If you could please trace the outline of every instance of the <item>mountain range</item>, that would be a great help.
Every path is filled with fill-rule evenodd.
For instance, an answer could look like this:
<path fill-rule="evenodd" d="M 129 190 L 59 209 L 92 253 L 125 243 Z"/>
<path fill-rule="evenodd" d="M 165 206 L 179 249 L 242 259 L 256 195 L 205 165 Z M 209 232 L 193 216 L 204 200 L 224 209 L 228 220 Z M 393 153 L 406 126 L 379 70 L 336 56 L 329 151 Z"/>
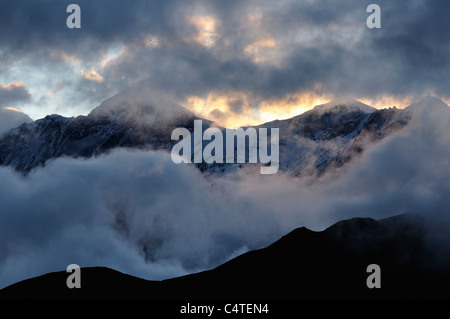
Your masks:
<path fill-rule="evenodd" d="M 193 132 L 194 119 L 200 119 L 187 109 L 176 104 L 160 100 L 136 99 L 134 91 L 125 91 L 105 101 L 86 116 L 68 118 L 57 115 L 50 115 L 38 120 L 24 123 L 0 135 L 0 165 L 9 166 L 20 172 L 25 174 L 37 167 L 45 165 L 49 160 L 64 156 L 88 158 L 106 153 L 118 147 L 160 150 L 170 151 L 175 143 L 171 138 L 171 132 L 178 127 L 183 127 Z M 279 128 L 280 132 L 280 170 L 292 176 L 318 176 L 348 163 L 372 145 L 406 126 L 410 121 L 413 114 L 433 104 L 446 111 L 450 110 L 446 104 L 438 99 L 430 96 L 404 109 L 391 108 L 378 110 L 353 99 L 337 100 L 315 107 L 311 110 L 292 118 L 265 123 L 255 127 Z M 212 163 L 195 163 L 201 171 L 213 174 L 221 174 L 249 165 Z M 203 130 L 214 125 L 211 121 L 203 120 Z"/>

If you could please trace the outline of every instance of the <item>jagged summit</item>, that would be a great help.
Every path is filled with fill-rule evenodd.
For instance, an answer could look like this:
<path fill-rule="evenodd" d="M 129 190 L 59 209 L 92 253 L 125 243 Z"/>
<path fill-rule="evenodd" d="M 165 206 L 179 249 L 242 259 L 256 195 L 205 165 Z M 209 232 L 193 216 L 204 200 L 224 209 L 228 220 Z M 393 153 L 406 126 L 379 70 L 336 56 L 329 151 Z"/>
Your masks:
<path fill-rule="evenodd" d="M 290 119 L 286 120 L 289 124 L 290 129 L 295 133 L 316 140 L 329 140 L 337 137 L 354 136 L 362 129 L 364 124 L 368 119 L 370 115 L 378 110 L 354 99 L 346 98 L 339 98 L 328 103 L 315 106 L 313 109 Z"/>

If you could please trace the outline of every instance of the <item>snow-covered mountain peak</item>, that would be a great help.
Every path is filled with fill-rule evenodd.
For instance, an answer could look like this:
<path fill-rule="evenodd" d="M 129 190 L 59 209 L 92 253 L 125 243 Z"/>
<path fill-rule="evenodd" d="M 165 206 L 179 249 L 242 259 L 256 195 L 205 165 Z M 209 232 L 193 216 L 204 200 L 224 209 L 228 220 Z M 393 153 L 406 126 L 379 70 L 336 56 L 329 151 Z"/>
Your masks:
<path fill-rule="evenodd" d="M 1 134 L 13 128 L 18 126 L 23 123 L 27 123 L 32 122 L 32 120 L 29 116 L 17 109 L 6 107 L 0 107 L 0 134 Z"/>
<path fill-rule="evenodd" d="M 318 105 L 313 108 L 313 111 L 319 112 L 321 113 L 329 111 L 338 112 L 345 112 L 357 110 L 366 113 L 371 113 L 377 110 L 370 106 L 351 98 L 339 98 L 325 104 Z"/>
<path fill-rule="evenodd" d="M 111 120 L 118 123 L 131 123 L 140 126 L 157 125 L 173 123 L 193 118 L 193 114 L 189 111 L 180 105 L 172 102 L 168 99 L 161 96 L 161 94 L 155 94 L 149 89 L 143 90 L 139 88 L 131 88 L 123 91 L 104 101 L 89 114 L 88 117 L 97 120 Z"/>
<path fill-rule="evenodd" d="M 438 98 L 430 95 L 423 97 L 419 102 L 412 104 L 405 109 L 407 109 L 414 112 L 417 111 L 427 111 L 440 109 L 445 110 L 450 110 L 448 105 Z"/>

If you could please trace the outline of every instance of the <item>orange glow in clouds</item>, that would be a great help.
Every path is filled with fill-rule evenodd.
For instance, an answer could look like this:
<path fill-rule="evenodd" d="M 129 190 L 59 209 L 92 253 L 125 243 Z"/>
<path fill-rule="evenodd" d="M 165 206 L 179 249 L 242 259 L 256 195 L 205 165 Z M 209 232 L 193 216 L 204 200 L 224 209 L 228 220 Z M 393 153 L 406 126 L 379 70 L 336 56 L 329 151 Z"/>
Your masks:
<path fill-rule="evenodd" d="M 19 81 L 14 81 L 6 85 L 3 83 L 0 84 L 0 89 L 10 91 L 16 88 L 23 87 L 25 87 L 25 84 L 23 82 Z"/>
<path fill-rule="evenodd" d="M 391 96 L 387 96 L 385 97 L 381 97 L 373 99 L 374 98 L 363 98 L 357 99 L 361 102 L 370 106 L 380 109 L 392 107 L 396 107 L 400 109 L 402 109 L 408 106 L 413 103 L 418 101 L 417 99 L 411 96 L 401 97 Z"/>
<path fill-rule="evenodd" d="M 312 92 L 304 92 L 285 96 L 281 99 L 274 99 L 265 101 L 260 104 L 260 117 L 263 123 L 279 119 L 287 119 L 301 114 L 313 108 L 314 106 L 326 103 L 332 100 L 331 96 L 318 95 Z"/>
<path fill-rule="evenodd" d="M 258 124 L 260 121 L 257 116 L 254 115 L 255 111 L 250 108 L 248 99 L 245 94 L 238 92 L 235 92 L 225 95 L 217 93 L 210 93 L 205 99 L 197 96 L 189 96 L 184 104 L 184 106 L 199 116 L 206 119 L 216 122 L 218 125 L 229 128 L 236 128 L 241 126 Z M 237 110 L 233 112 L 233 105 Z"/>
<path fill-rule="evenodd" d="M 251 57 L 254 63 L 259 63 L 266 62 L 270 60 L 275 60 L 274 53 L 267 50 L 276 48 L 276 42 L 273 37 L 267 36 L 269 37 L 262 38 L 248 45 L 244 50 L 247 55 Z"/>
<path fill-rule="evenodd" d="M 217 22 L 213 16 L 194 16 L 189 19 L 190 24 L 196 27 L 198 34 L 195 36 L 194 40 L 203 45 L 208 47 L 214 44 L 218 37 L 217 28 Z"/>
<path fill-rule="evenodd" d="M 83 77 L 89 80 L 97 82 L 103 82 L 105 81 L 104 77 L 99 74 L 95 69 L 91 67 L 90 69 L 86 70 L 85 71 L 84 69 L 80 72 Z"/>
<path fill-rule="evenodd" d="M 280 99 L 273 99 L 262 101 L 257 104 L 250 99 L 247 95 L 241 92 L 232 92 L 227 94 L 215 93 L 210 93 L 205 99 L 197 96 L 189 96 L 184 104 L 184 106 L 199 116 L 206 119 L 214 121 L 221 126 L 229 128 L 236 128 L 251 125 L 257 125 L 278 119 L 286 119 L 300 114 L 310 109 L 316 105 L 329 102 L 331 98 L 307 92 L 287 96 Z"/>
<path fill-rule="evenodd" d="M 19 113 L 24 113 L 20 110 L 15 108 L 9 107 L 2 107 L 3 109 Z"/>
<path fill-rule="evenodd" d="M 218 125 L 229 128 L 235 128 L 252 125 L 258 125 L 278 119 L 287 119 L 301 114 L 313 108 L 314 106 L 327 103 L 333 100 L 334 96 L 325 94 L 319 95 L 313 91 L 299 93 L 289 94 L 281 98 L 277 98 L 254 102 L 251 97 L 242 92 L 232 92 L 226 93 L 215 92 L 209 93 L 207 97 L 203 98 L 192 95 L 187 98 L 183 105 L 200 117 L 216 122 Z M 363 103 L 378 109 L 393 107 L 404 108 L 412 103 L 417 102 L 417 98 L 411 96 L 403 97 L 388 96 L 374 99 L 364 98 L 356 99 Z M 449 101 L 443 101 L 448 104 Z"/>

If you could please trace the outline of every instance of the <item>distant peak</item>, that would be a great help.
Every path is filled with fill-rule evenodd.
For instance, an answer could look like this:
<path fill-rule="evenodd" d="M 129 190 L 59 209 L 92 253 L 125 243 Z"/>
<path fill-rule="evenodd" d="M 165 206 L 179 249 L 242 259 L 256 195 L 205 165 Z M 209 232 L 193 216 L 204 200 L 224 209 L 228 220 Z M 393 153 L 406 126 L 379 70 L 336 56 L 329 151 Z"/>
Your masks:
<path fill-rule="evenodd" d="M 419 102 L 411 104 L 411 105 L 406 108 L 413 111 L 416 110 L 429 110 L 444 109 L 448 110 L 449 106 L 439 98 L 430 95 L 426 95 L 428 96 L 423 97 Z"/>
<path fill-rule="evenodd" d="M 359 110 L 367 113 L 371 113 L 375 111 L 376 111 L 376 109 L 359 101 L 349 97 L 342 97 L 333 100 L 325 104 L 318 105 L 313 108 L 313 110 L 320 111 L 325 111 L 332 110 L 336 108 L 342 107 L 344 111 L 357 110 Z"/>
<path fill-rule="evenodd" d="M 421 103 L 434 103 L 445 104 L 447 106 L 449 106 L 440 99 L 431 95 L 428 95 L 424 97 L 418 102 Z"/>
<path fill-rule="evenodd" d="M 89 117 L 106 117 L 114 120 L 123 121 L 130 121 L 143 124 L 162 124 L 179 119 L 184 119 L 193 117 L 192 113 L 180 105 L 171 101 L 160 92 L 154 91 L 146 87 L 138 86 L 132 88 L 128 88 L 104 101 L 89 114 Z"/>
<path fill-rule="evenodd" d="M 355 104 L 362 103 L 355 99 L 351 97 L 338 97 L 329 102 L 328 104 L 336 104 L 334 105 L 343 104 Z"/>

